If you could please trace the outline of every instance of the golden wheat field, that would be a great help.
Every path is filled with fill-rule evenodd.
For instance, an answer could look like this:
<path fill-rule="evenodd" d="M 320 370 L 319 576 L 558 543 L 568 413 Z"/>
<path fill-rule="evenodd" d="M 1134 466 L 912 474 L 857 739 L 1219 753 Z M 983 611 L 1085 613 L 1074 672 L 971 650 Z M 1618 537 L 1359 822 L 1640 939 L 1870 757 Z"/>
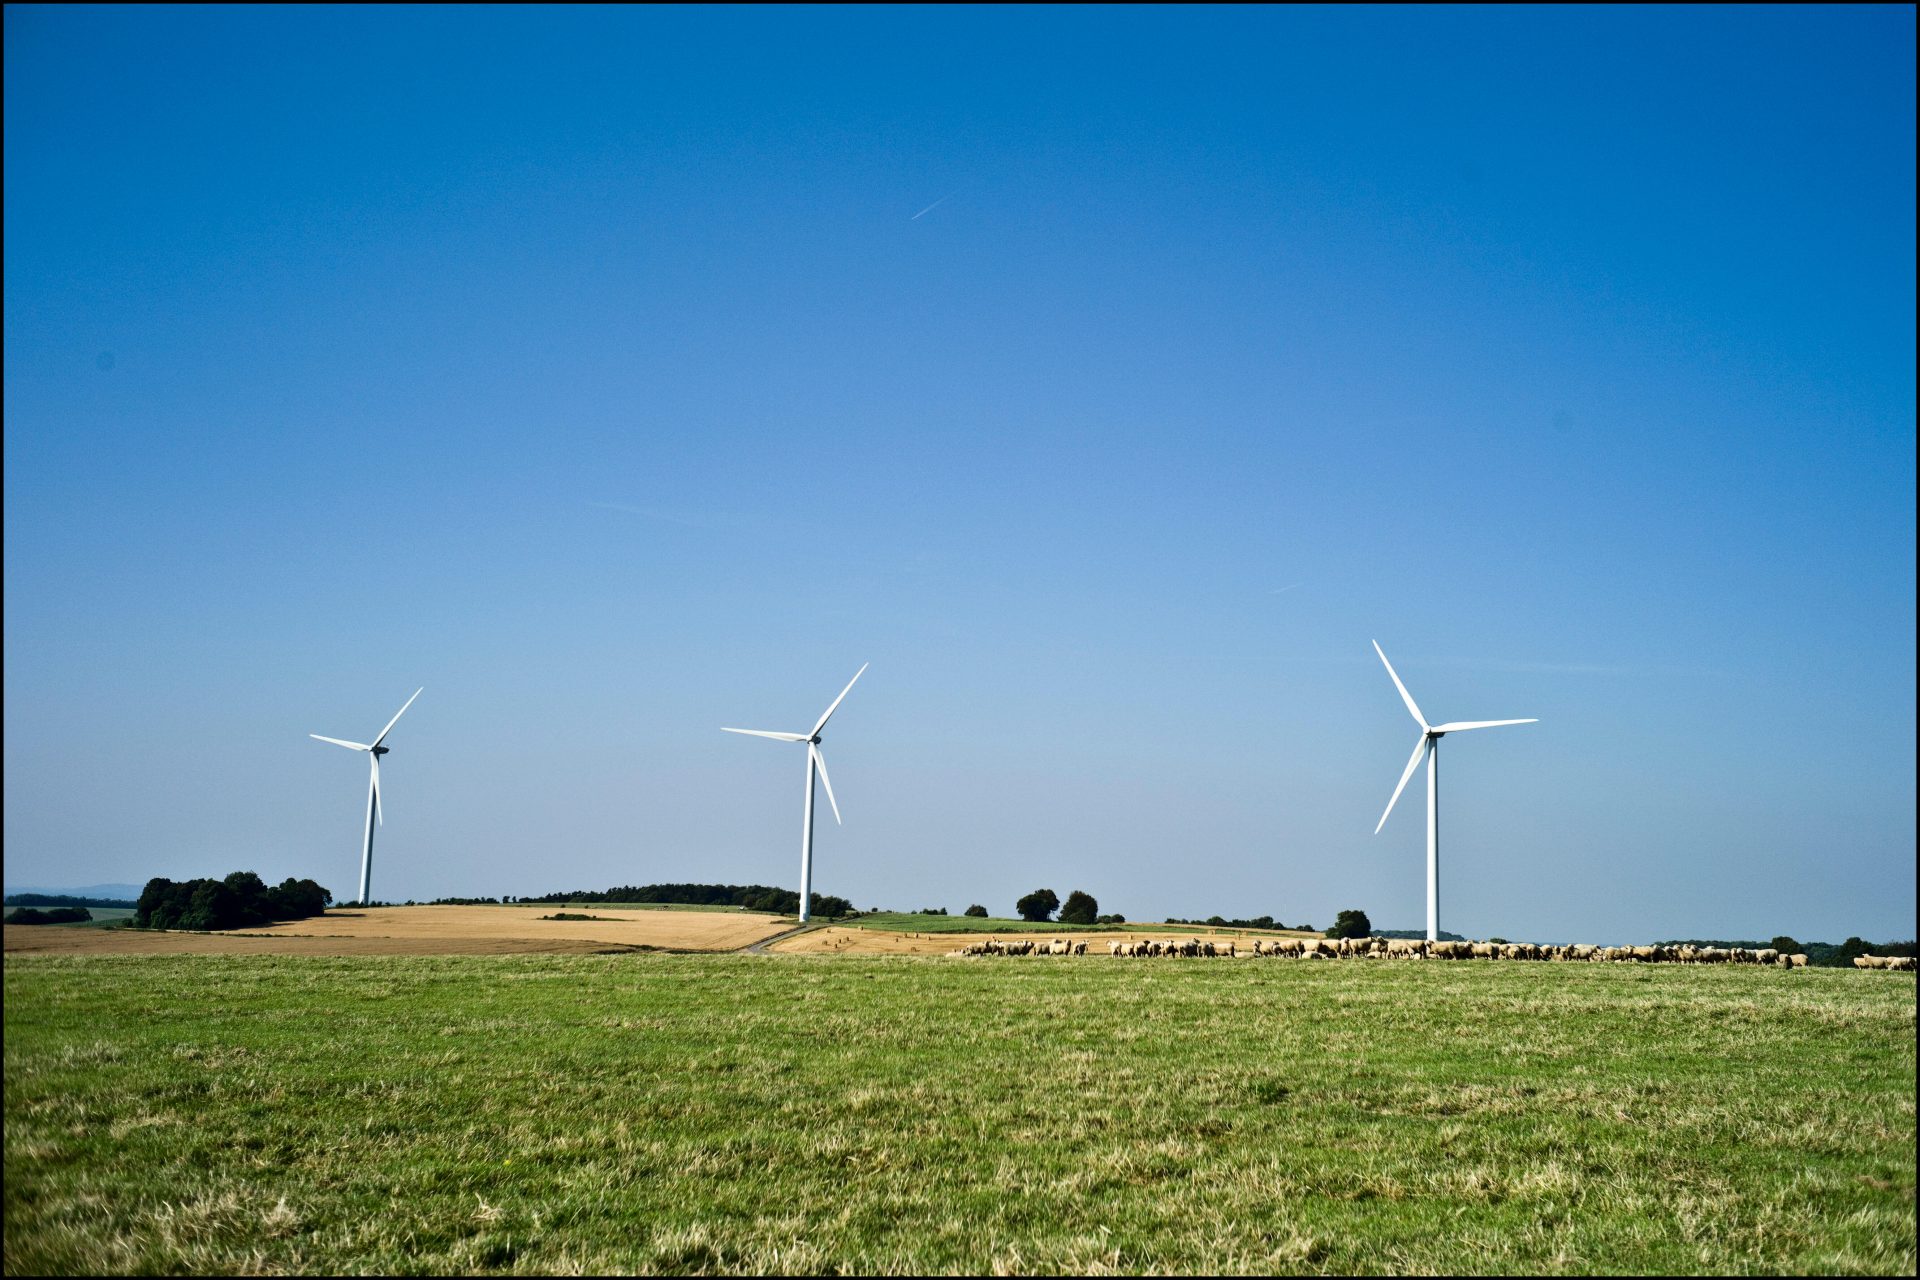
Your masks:
<path fill-rule="evenodd" d="M 160 954 L 272 954 L 325 956 L 394 955 L 577 954 L 626 950 L 731 951 L 791 929 L 792 918 L 760 913 L 621 909 L 596 906 L 421 906 L 333 909 L 318 917 L 229 933 L 151 932 L 142 930 L 10 925 L 3 927 L 6 953 L 155 955 Z M 557 912 L 591 915 L 595 920 L 541 920 Z"/>

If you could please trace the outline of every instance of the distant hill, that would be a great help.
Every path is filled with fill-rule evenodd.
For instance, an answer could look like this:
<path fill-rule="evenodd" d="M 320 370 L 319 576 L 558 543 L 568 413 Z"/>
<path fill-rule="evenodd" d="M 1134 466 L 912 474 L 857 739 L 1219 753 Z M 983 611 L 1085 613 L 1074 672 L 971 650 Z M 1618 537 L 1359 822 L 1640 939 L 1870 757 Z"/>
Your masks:
<path fill-rule="evenodd" d="M 8 885 L 5 902 L 9 906 L 131 906 L 140 899 L 140 893 L 147 885 L 82 885 L 77 889 L 37 889 L 28 885 Z M 59 902 L 35 902 L 36 898 L 58 898 Z"/>
<path fill-rule="evenodd" d="M 1426 930 L 1387 930 L 1373 929 L 1372 936 L 1394 939 L 1410 939 L 1417 940 L 1426 938 Z M 1444 941 L 1470 941 L 1461 935 L 1441 929 L 1438 934 L 1438 939 Z"/>
<path fill-rule="evenodd" d="M 36 885 L 7 885 L 8 896 L 15 894 L 64 894 L 70 898 L 138 898 L 141 889 L 146 889 L 146 885 L 82 885 L 77 889 L 41 889 Z"/>

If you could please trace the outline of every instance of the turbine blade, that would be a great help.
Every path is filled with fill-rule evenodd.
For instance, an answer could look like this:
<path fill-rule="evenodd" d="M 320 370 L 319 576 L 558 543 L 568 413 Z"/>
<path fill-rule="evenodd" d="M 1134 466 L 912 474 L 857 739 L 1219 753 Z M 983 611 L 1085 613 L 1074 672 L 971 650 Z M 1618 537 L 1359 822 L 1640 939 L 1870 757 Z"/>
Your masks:
<path fill-rule="evenodd" d="M 378 755 L 372 755 L 371 760 L 372 766 L 371 783 L 377 823 L 383 827 L 384 822 L 380 792 L 380 771 Z"/>
<path fill-rule="evenodd" d="M 407 701 L 383 730 L 372 745 L 378 747 L 397 722 L 423 690 L 423 686 L 411 697 Z"/>
<path fill-rule="evenodd" d="M 817 768 L 829 799 L 837 824 L 841 824 L 841 819 L 827 773 L 822 753 L 810 742 L 809 747 L 810 753 Z"/>
<path fill-rule="evenodd" d="M 1428 738 L 1423 731 L 1387 806 L 1376 828 L 1376 835 L 1380 831 L 1409 780 L 1419 765 L 1422 755 L 1428 744 Z"/>
<path fill-rule="evenodd" d="M 808 736 L 817 736 L 850 690 L 870 664 L 863 664 L 846 687 L 822 715 Z"/>
<path fill-rule="evenodd" d="M 1373 646 L 1380 657 L 1408 709 L 1424 731 L 1429 727 L 1410 694 L 1387 659 L 1377 642 L 1373 641 Z"/>
<path fill-rule="evenodd" d="M 326 742 L 361 751 L 371 751 L 371 746 L 367 744 L 361 744 L 310 733 L 310 737 Z"/>
<path fill-rule="evenodd" d="M 1501 720 L 1477 722 L 1455 722 L 1435 727 L 1432 731 L 1438 733 L 1455 732 L 1490 727 L 1531 723 L 1538 723 L 1537 718 L 1527 719 Z"/>
<path fill-rule="evenodd" d="M 801 742 L 808 741 L 809 735 L 766 731 L 761 731 L 722 727 L 722 731 L 764 737 L 782 741 L 795 742 Z"/>

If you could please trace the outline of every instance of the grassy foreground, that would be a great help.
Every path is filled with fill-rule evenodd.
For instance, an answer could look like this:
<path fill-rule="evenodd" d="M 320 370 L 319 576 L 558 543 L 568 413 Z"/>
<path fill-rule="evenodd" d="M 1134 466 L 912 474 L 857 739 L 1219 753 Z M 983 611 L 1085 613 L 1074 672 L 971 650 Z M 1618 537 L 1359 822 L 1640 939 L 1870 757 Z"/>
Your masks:
<path fill-rule="evenodd" d="M 5 1268 L 8 1273 L 593 1271 L 926 1272 L 1914 1272 L 1915 982 L 1901 974 L 1507 964 L 1021 961 L 669 956 L 312 958 L 198 957 L 9 958 L 5 964 Z"/>

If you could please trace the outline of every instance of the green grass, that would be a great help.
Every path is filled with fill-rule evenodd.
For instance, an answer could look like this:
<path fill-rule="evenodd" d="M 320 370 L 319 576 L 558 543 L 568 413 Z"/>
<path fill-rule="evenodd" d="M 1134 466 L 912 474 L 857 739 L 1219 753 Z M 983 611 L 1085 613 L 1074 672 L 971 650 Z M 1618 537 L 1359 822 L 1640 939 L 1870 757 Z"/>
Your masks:
<path fill-rule="evenodd" d="M 261 957 L 9 958 L 5 965 L 5 1267 L 8 1274 L 107 1272 L 1408 1272 L 1914 1272 L 1915 982 L 1901 974 L 1565 965 L 585 956 L 313 959 Z"/>

